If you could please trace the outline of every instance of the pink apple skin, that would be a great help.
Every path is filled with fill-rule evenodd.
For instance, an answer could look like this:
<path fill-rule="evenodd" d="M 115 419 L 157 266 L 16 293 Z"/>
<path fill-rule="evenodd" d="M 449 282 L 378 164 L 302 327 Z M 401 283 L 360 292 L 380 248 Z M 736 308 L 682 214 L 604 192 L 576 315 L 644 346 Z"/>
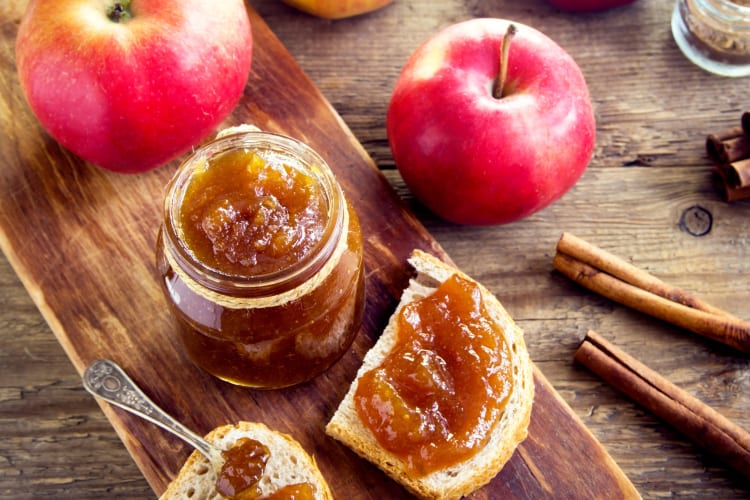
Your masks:
<path fill-rule="evenodd" d="M 587 86 L 579 67 L 559 45 L 535 29 L 516 22 L 517 32 L 510 45 L 506 95 L 500 99 L 493 98 L 491 89 L 499 68 L 500 45 L 510 21 L 498 19 L 472 19 L 452 26 L 435 35 L 412 54 L 399 76 L 387 111 L 386 124 L 389 143 L 397 166 L 405 182 L 414 195 L 439 216 L 455 223 L 481 225 L 508 223 L 525 217 L 549 205 L 572 187 L 584 172 L 592 156 L 595 140 L 595 122 Z"/>
<path fill-rule="evenodd" d="M 115 4 L 115 0 L 31 0 L 20 25 L 16 46 L 16 60 L 21 86 L 32 110 L 42 125 L 58 142 L 83 159 L 109 170 L 133 173 L 153 169 L 185 152 L 209 135 L 237 104 L 245 88 L 251 64 L 252 36 L 246 9 L 242 0 L 224 0 L 217 2 L 202 0 L 131 0 L 132 19 L 117 23 L 107 17 L 107 7 Z"/>
<path fill-rule="evenodd" d="M 632 4 L 637 0 L 548 0 L 548 3 L 558 8 L 572 12 L 596 12 Z"/>

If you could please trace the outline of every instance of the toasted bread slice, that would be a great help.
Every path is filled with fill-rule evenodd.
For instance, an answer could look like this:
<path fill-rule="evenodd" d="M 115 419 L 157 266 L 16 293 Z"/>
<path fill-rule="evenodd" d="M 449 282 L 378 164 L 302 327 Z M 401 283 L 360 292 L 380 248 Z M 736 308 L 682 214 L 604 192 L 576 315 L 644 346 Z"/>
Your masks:
<path fill-rule="evenodd" d="M 326 433 L 349 447 L 362 457 L 372 462 L 416 496 L 431 499 L 450 499 L 465 496 L 488 483 L 502 468 L 512 455 L 519 444 L 526 438 L 534 394 L 534 386 L 532 366 L 525 344 L 522 331 L 491 292 L 479 284 L 488 315 L 503 333 L 510 348 L 512 359 L 512 389 L 501 419 L 496 424 L 486 445 L 470 458 L 458 464 L 418 477 L 410 475 L 405 463 L 398 457 L 381 447 L 374 436 L 359 418 L 354 401 L 358 380 L 366 372 L 377 367 L 393 347 L 398 337 L 396 316 L 404 305 L 431 294 L 438 285 L 457 273 L 462 278 L 471 279 L 462 272 L 419 250 L 415 250 L 409 259 L 410 264 L 418 271 L 418 275 L 404 292 L 395 313 L 378 341 L 366 355 L 355 380 L 326 428 Z"/>
<path fill-rule="evenodd" d="M 314 460 L 295 439 L 286 434 L 275 431 L 260 423 L 240 422 L 235 425 L 226 425 L 216 428 L 206 436 L 207 440 L 223 449 L 228 449 L 241 438 L 249 438 L 260 442 L 269 448 L 270 454 L 264 475 L 260 482 L 261 494 L 267 495 L 287 485 L 299 483 L 309 483 L 314 487 L 316 500 L 328 500 L 333 498 L 328 485 L 318 468 Z M 159 500 L 191 499 L 196 500 L 216 500 L 225 499 L 216 491 L 215 484 L 217 477 L 208 460 L 199 451 L 194 451 L 189 457 L 176 478 L 172 482 Z"/>

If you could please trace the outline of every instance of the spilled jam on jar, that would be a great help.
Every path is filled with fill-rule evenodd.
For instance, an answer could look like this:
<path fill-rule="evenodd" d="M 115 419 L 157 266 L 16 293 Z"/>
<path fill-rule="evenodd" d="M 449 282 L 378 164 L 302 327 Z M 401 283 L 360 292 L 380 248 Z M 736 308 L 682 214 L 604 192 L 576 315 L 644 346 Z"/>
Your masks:
<path fill-rule="evenodd" d="M 383 447 L 403 460 L 412 475 L 422 476 L 455 464 L 473 456 L 488 440 L 495 424 L 501 417 L 511 390 L 511 365 L 509 349 L 502 332 L 497 330 L 489 319 L 478 284 L 454 274 L 430 295 L 403 307 L 397 317 L 398 338 L 395 346 L 378 367 L 366 373 L 360 378 L 355 394 L 355 405 L 359 416 Z"/>
<path fill-rule="evenodd" d="M 314 496 L 313 487 L 308 483 L 298 483 L 286 485 L 268 495 L 262 496 L 259 486 L 259 482 L 263 476 L 270 454 L 268 447 L 258 441 L 248 438 L 241 438 L 228 450 L 222 452 L 224 463 L 216 482 L 216 490 L 221 496 L 233 500 L 282 500 L 312 500 Z"/>
<path fill-rule="evenodd" d="M 287 268 L 310 254 L 321 241 L 328 217 L 326 197 L 312 175 L 290 165 L 268 162 L 255 151 L 244 149 L 237 149 L 213 158 L 195 172 L 182 200 L 180 214 L 180 226 L 185 243 L 196 258 L 207 266 L 224 274 L 238 276 L 259 276 Z"/>

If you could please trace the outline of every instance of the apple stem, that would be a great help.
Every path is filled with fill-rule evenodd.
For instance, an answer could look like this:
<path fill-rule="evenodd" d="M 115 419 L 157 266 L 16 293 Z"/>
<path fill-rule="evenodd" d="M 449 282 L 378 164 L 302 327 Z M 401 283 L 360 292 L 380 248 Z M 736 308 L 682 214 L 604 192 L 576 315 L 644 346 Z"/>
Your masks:
<path fill-rule="evenodd" d="M 508 57 L 511 39 L 516 34 L 517 30 L 514 24 L 509 24 L 502 41 L 502 45 L 500 55 L 499 73 L 496 79 L 493 88 L 493 97 L 498 99 L 502 98 L 505 92 L 505 87 L 507 75 Z"/>
<path fill-rule="evenodd" d="M 130 10 L 130 0 L 122 0 L 114 3 L 108 10 L 107 15 L 109 19 L 116 23 L 124 22 L 133 17 Z"/>

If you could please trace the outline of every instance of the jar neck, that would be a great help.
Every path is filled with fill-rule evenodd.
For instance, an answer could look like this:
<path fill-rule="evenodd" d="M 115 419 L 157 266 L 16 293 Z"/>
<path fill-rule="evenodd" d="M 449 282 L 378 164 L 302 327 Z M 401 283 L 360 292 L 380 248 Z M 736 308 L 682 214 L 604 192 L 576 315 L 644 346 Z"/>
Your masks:
<path fill-rule="evenodd" d="M 306 145 L 285 136 L 263 132 L 245 132 L 220 138 L 196 151 L 184 161 L 168 185 L 164 204 L 163 247 L 169 261 L 192 281 L 214 293 L 249 298 L 274 296 L 288 292 L 303 284 L 321 271 L 334 254 L 342 238 L 346 238 L 345 227 L 348 223 L 346 202 L 342 191 L 324 160 Z M 256 275 L 249 271 L 247 275 L 230 275 L 210 267 L 196 257 L 184 240 L 180 225 L 180 211 L 185 192 L 197 168 L 204 168 L 209 160 L 235 148 L 244 148 L 296 159 L 296 167 L 305 169 L 319 185 L 327 207 L 327 216 L 320 240 L 308 253 L 295 263 L 271 273 Z"/>

